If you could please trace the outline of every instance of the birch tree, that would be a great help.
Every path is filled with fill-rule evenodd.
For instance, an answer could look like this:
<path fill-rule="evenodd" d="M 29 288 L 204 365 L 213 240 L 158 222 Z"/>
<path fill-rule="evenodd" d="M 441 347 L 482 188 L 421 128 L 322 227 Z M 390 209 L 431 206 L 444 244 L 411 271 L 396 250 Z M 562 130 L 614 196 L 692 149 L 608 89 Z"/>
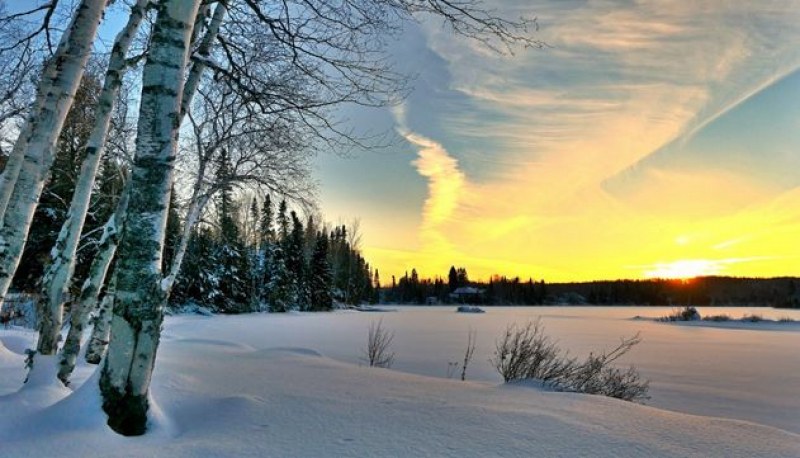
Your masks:
<path fill-rule="evenodd" d="M 193 25 L 201 0 L 165 0 L 156 6 L 157 16 L 153 31 L 150 48 L 144 68 L 136 145 L 136 156 L 131 177 L 131 190 L 127 213 L 128 219 L 123 230 L 116 270 L 116 289 L 109 347 L 99 382 L 109 426 L 123 435 L 139 435 L 145 433 L 148 405 L 148 391 L 159 341 L 165 295 L 161 285 L 161 261 L 164 231 L 172 179 L 184 77 Z"/>
<path fill-rule="evenodd" d="M 42 299 L 44 303 L 41 307 L 42 324 L 39 329 L 39 347 L 44 351 L 55 352 L 55 345 L 47 346 L 45 342 L 56 342 L 61 326 L 64 302 L 75 267 L 75 257 L 89 207 L 99 165 L 104 153 L 115 101 L 122 85 L 122 79 L 127 66 L 126 55 L 144 17 L 149 0 L 138 0 L 131 9 L 127 23 L 116 37 L 112 50 L 102 89 L 100 93 L 92 129 L 84 149 L 83 160 L 68 212 L 50 256 L 49 263 L 42 280 Z M 82 327 L 82 319 L 85 313 L 73 311 L 73 316 L 81 321 L 71 323 L 71 327 Z"/>
<path fill-rule="evenodd" d="M 439 0 L 345 0 L 333 3 L 321 0 L 274 1 L 242 0 L 229 3 L 228 18 L 221 26 L 213 51 L 192 54 L 194 66 L 209 69 L 215 79 L 227 85 L 235 92 L 249 98 L 253 106 L 266 113 L 274 112 L 273 104 L 280 103 L 288 110 L 297 113 L 301 122 L 332 144 L 340 140 L 352 144 L 358 139 L 339 127 L 329 108 L 345 102 L 379 107 L 398 100 L 403 94 L 405 78 L 385 63 L 385 36 L 399 33 L 402 20 L 413 20 L 417 14 L 433 14 L 443 19 L 455 32 L 477 39 L 489 45 L 535 44 L 523 34 L 527 21 L 511 22 L 499 19 L 482 9 L 479 0 L 455 2 Z M 125 435 L 137 435 L 145 432 L 148 405 L 147 394 L 157 351 L 164 308 L 171 282 L 161 274 L 161 260 L 181 110 L 184 69 L 200 0 L 166 0 L 157 5 L 158 14 L 144 71 L 137 140 L 127 223 L 123 229 L 115 280 L 114 311 L 111 324 L 111 338 L 99 384 L 111 428 Z M 285 64 L 304 79 L 307 91 L 287 97 L 272 77 L 277 64 Z"/>
<path fill-rule="evenodd" d="M 24 154 L 16 179 L 2 180 L 0 196 L 5 195 L 13 185 L 0 229 L 0 300 L 5 296 L 19 261 L 34 212 L 52 161 L 55 144 L 88 60 L 102 14 L 106 5 L 106 0 L 82 0 L 77 7 L 68 28 L 63 34 L 56 53 L 48 62 L 37 90 L 42 105 L 31 112 L 22 131 L 26 135 L 16 142 L 24 141 L 26 148 L 11 153 Z M 51 355 L 55 350 L 57 344 L 53 339 L 40 340 L 36 351 Z M 48 326 L 46 315 L 41 323 Z"/>

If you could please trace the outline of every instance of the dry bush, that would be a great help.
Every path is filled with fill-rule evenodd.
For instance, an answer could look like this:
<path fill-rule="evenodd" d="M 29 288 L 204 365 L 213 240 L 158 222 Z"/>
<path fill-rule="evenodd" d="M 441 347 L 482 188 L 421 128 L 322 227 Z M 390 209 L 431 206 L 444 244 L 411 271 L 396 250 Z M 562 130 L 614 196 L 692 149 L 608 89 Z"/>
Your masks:
<path fill-rule="evenodd" d="M 725 314 L 720 314 L 716 315 L 710 315 L 702 317 L 703 321 L 724 322 L 729 321 L 732 319 L 729 315 Z"/>
<path fill-rule="evenodd" d="M 477 336 L 476 330 L 470 329 L 468 333 L 468 338 L 463 361 L 461 368 L 461 380 L 464 381 L 466 380 L 466 373 L 468 366 L 474 355 L 476 344 L 476 334 Z"/>
<path fill-rule="evenodd" d="M 659 318 L 659 321 L 671 322 L 674 321 L 692 321 L 701 319 L 700 315 L 696 308 L 692 306 L 686 306 L 679 308 L 673 308 L 672 312 L 669 315 Z"/>
<path fill-rule="evenodd" d="M 624 338 L 615 349 L 597 354 L 592 353 L 583 361 L 579 361 L 560 349 L 557 344 L 546 335 L 540 319 L 520 327 L 515 324 L 508 326 L 504 335 L 497 341 L 494 357 L 490 360 L 506 382 L 518 380 L 537 380 L 546 385 L 559 390 L 603 395 L 630 401 L 646 399 L 650 382 L 641 378 L 635 366 L 624 370 L 614 367 L 613 363 L 641 341 L 639 334 L 629 338 Z"/>
<path fill-rule="evenodd" d="M 381 319 L 376 323 L 371 323 L 369 329 L 367 346 L 364 352 L 364 358 L 371 367 L 390 368 L 394 361 L 395 354 L 389 350 L 394 337 L 394 333 L 383 328 Z"/>

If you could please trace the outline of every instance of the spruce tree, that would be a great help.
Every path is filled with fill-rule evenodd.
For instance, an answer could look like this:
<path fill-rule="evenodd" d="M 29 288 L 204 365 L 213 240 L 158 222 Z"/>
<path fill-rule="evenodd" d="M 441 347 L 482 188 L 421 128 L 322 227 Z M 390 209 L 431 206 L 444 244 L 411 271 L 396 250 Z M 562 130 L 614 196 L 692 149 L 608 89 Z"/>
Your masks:
<path fill-rule="evenodd" d="M 304 246 L 305 238 L 303 224 L 293 210 L 290 215 L 292 222 L 292 228 L 285 244 L 286 267 L 293 280 L 294 296 L 297 302 L 296 305 L 302 310 L 307 310 L 309 299 L 308 285 L 306 279 L 306 266 Z"/>
<path fill-rule="evenodd" d="M 244 244 L 241 239 L 241 234 L 234 216 L 238 207 L 232 196 L 232 190 L 230 186 L 224 186 L 219 193 L 217 204 L 219 231 L 218 238 L 216 275 L 219 280 L 220 295 L 215 302 L 220 311 L 229 313 L 247 311 L 250 302 L 248 297 L 249 283 L 249 265 Z M 222 149 L 218 173 L 218 179 L 224 183 L 230 173 L 229 159 Z"/>
<path fill-rule="evenodd" d="M 324 311 L 331 310 L 333 306 L 332 287 L 332 276 L 331 267 L 328 258 L 328 241 L 327 237 L 323 232 L 316 235 L 316 242 L 311 261 L 310 271 L 311 271 L 310 287 L 311 295 L 311 309 L 317 311 Z"/>
<path fill-rule="evenodd" d="M 264 250 L 267 244 L 275 241 L 275 234 L 273 226 L 273 212 L 270 195 L 266 194 L 264 200 L 261 211 L 260 228 L 261 246 Z"/>
<path fill-rule="evenodd" d="M 279 234 L 281 240 L 287 240 L 289 233 L 289 220 L 287 214 L 287 204 L 285 199 L 280 202 L 277 218 L 277 222 Z"/>
<path fill-rule="evenodd" d="M 294 309 L 296 304 L 296 299 L 294 293 L 293 281 L 286 266 L 286 260 L 283 248 L 280 243 L 270 244 L 268 257 L 270 261 L 269 266 L 268 299 L 271 312 L 285 312 Z"/>

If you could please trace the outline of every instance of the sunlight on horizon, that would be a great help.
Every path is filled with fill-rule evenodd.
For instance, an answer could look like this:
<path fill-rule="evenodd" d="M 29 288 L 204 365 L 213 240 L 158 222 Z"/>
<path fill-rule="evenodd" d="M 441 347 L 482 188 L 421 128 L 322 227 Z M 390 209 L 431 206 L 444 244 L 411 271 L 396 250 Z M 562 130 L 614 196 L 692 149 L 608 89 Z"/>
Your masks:
<path fill-rule="evenodd" d="M 419 65 L 418 87 L 402 105 L 385 113 L 386 129 L 395 129 L 404 142 L 390 155 L 373 155 L 365 168 L 337 169 L 331 189 L 352 189 L 325 200 L 324 208 L 336 215 L 361 216 L 365 255 L 386 280 L 415 268 L 422 277 L 445 276 L 451 265 L 466 267 L 472 278 L 485 280 L 496 274 L 556 282 L 714 275 L 769 277 L 800 275 L 800 179 L 798 174 L 800 138 L 800 48 L 793 45 L 800 36 L 800 11 L 789 3 L 715 2 L 700 10 L 678 1 L 657 6 L 644 2 L 624 6 L 610 2 L 591 2 L 579 6 L 556 2 L 535 8 L 544 27 L 537 36 L 554 47 L 520 54 L 514 60 L 485 54 L 424 22 L 399 52 Z M 531 9 L 525 1 L 505 2 L 503 8 Z"/>
<path fill-rule="evenodd" d="M 644 277 L 655 279 L 674 279 L 685 280 L 703 276 L 719 275 L 723 270 L 722 263 L 718 261 L 706 260 L 680 260 L 668 263 L 656 263 L 650 268 L 643 271 Z"/>

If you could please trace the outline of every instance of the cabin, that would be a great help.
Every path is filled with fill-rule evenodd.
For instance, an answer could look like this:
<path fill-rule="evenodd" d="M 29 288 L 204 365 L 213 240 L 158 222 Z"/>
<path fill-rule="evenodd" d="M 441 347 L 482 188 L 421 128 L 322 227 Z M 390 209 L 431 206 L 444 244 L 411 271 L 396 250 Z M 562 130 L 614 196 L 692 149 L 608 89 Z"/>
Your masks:
<path fill-rule="evenodd" d="M 449 296 L 454 302 L 463 303 L 471 303 L 482 302 L 484 290 L 475 287 L 467 286 L 463 286 L 465 287 L 460 287 L 451 292 Z"/>

